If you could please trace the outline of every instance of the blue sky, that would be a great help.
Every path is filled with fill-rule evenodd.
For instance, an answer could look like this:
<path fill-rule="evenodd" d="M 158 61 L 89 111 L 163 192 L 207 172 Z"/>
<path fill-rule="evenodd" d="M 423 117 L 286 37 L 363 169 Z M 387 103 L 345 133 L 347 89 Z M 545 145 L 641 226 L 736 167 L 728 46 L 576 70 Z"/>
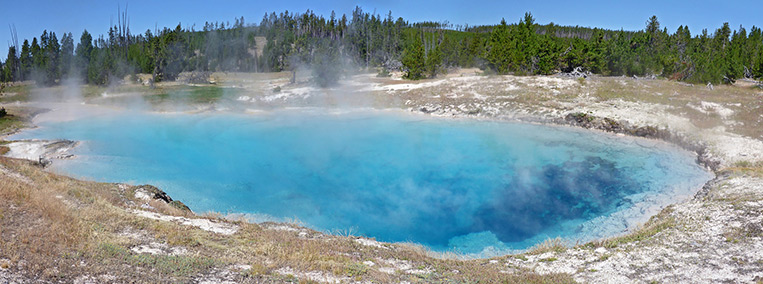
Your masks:
<path fill-rule="evenodd" d="M 614 29 L 641 30 L 651 15 L 657 15 L 662 25 L 672 32 L 680 25 L 688 25 L 693 35 L 705 28 L 711 33 L 725 22 L 729 22 L 733 30 L 741 25 L 748 29 L 752 26 L 763 26 L 763 1 L 723 1 L 723 5 L 715 1 L 680 1 L 658 0 L 624 1 L 611 0 L 583 1 L 556 0 L 538 1 L 459 1 L 455 0 L 423 1 L 398 0 L 386 1 L 310 1 L 306 0 L 290 1 L 277 0 L 261 1 L 229 0 L 206 1 L 92 0 L 61 1 L 57 0 L 3 0 L 0 11 L 0 57 L 4 62 L 11 39 L 9 25 L 15 25 L 20 45 L 25 38 L 39 37 L 43 30 L 55 31 L 60 41 L 63 32 L 72 32 L 76 43 L 84 29 L 95 35 L 107 33 L 110 23 L 117 24 L 117 6 L 128 6 L 131 32 L 142 33 L 155 27 L 174 27 L 180 22 L 184 28 L 194 25 L 200 30 L 205 21 L 232 21 L 242 15 L 247 23 L 259 23 L 266 12 L 303 12 L 308 9 L 328 17 L 333 9 L 338 14 L 350 14 L 356 5 L 367 11 L 385 15 L 391 10 L 395 18 L 400 17 L 410 21 L 448 21 L 454 24 L 482 25 L 499 23 L 502 17 L 509 22 L 517 22 L 527 10 L 534 15 L 537 23 L 545 24 L 551 22 L 562 25 L 574 25 Z"/>

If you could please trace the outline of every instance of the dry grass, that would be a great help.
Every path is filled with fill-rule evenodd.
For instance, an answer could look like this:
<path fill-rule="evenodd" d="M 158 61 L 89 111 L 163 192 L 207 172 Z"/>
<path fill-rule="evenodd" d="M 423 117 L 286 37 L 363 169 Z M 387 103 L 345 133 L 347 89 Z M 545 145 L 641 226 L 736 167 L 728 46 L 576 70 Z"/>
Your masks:
<path fill-rule="evenodd" d="M 616 99 L 635 102 L 655 103 L 670 106 L 669 112 L 687 118 L 695 125 L 701 128 L 710 128 L 720 126 L 724 126 L 731 132 L 756 138 L 763 138 L 763 99 L 763 90 L 751 86 L 742 84 L 732 85 L 717 85 L 712 90 L 703 85 L 691 85 L 663 79 L 653 80 L 637 80 L 619 77 L 597 77 L 591 94 L 601 101 Z M 723 118 L 714 113 L 702 113 L 688 105 L 703 102 L 716 103 L 735 112 L 728 119 L 743 121 L 743 124 L 726 125 Z"/>
<path fill-rule="evenodd" d="M 22 128 L 26 126 L 27 122 L 32 111 L 29 109 L 14 107 L 5 107 L 7 114 L 0 118 L 0 136 L 6 134 L 15 132 Z M 3 150 L 0 148 L 0 155 L 4 154 Z"/>
<path fill-rule="evenodd" d="M 650 218 L 646 223 L 635 230 L 622 236 L 596 241 L 583 245 L 586 247 L 597 247 L 614 248 L 624 244 L 647 241 L 659 233 L 665 230 L 676 226 L 676 219 L 670 215 L 673 211 L 672 207 L 668 206 L 658 214 Z"/>
<path fill-rule="evenodd" d="M 533 255 L 538 254 L 542 254 L 548 252 L 553 252 L 560 253 L 566 251 L 568 247 L 567 243 L 561 238 L 557 237 L 552 239 L 547 239 L 541 243 L 536 244 L 527 251 L 527 254 Z"/>
<path fill-rule="evenodd" d="M 596 76 L 583 80 L 578 80 L 551 76 L 547 77 L 526 77 L 489 75 L 469 82 L 459 81 L 449 81 L 424 87 L 394 92 L 393 96 L 400 97 L 403 102 L 411 100 L 416 103 L 403 106 L 432 104 L 442 106 L 476 108 L 487 105 L 501 109 L 508 113 L 519 111 L 543 115 L 549 111 L 571 111 L 575 109 L 588 107 L 593 103 L 609 104 L 628 103 L 654 104 L 665 106 L 668 113 L 688 119 L 694 125 L 700 128 L 724 127 L 726 131 L 759 139 L 763 139 L 763 89 L 742 85 L 717 85 L 712 90 L 703 85 L 691 85 L 663 79 L 636 79 L 624 77 L 602 77 Z M 726 118 L 711 110 L 703 112 L 695 109 L 702 102 L 716 105 L 732 112 Z M 394 81 L 390 79 L 375 79 L 377 83 L 393 85 L 411 83 L 408 81 Z M 442 78 L 418 82 L 425 84 L 442 81 Z M 380 92 L 379 97 L 391 97 L 385 92 Z M 485 100 L 475 99 L 475 93 L 479 94 Z"/>
<path fill-rule="evenodd" d="M 0 103 L 7 103 L 21 101 L 25 101 L 29 99 L 30 91 L 33 87 L 31 82 L 18 82 L 8 85 L 4 85 L 0 84 Z"/>

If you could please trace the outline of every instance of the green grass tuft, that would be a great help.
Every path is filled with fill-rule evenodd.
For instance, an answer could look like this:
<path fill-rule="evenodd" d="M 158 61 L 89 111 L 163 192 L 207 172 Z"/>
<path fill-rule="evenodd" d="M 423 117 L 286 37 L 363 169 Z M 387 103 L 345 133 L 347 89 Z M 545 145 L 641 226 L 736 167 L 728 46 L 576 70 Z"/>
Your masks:
<path fill-rule="evenodd" d="M 209 258 L 201 257 L 163 255 L 141 254 L 135 254 L 122 246 L 110 243 L 101 243 L 98 248 L 99 256 L 102 260 L 107 262 L 112 261 L 119 263 L 127 263 L 133 266 L 138 266 L 155 270 L 160 273 L 182 277 L 189 277 L 212 268 L 221 264 L 217 261 Z"/>

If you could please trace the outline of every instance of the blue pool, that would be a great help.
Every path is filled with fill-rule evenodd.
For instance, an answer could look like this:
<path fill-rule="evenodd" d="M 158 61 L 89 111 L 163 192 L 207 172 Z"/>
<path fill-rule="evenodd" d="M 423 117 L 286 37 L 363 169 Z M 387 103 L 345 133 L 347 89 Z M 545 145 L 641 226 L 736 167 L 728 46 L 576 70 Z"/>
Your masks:
<path fill-rule="evenodd" d="M 18 134 L 12 138 L 67 139 L 83 141 L 73 152 L 78 158 L 54 162 L 55 170 L 78 177 L 101 181 L 155 184 L 197 212 L 243 213 L 257 221 L 299 220 L 305 226 L 328 232 L 348 232 L 391 242 L 417 242 L 434 250 L 483 255 L 503 254 L 529 247 L 548 238 L 561 237 L 576 242 L 617 234 L 654 214 L 662 207 L 693 194 L 712 176 L 696 164 L 694 155 L 662 142 L 618 136 L 579 129 L 506 122 L 435 118 L 391 111 L 365 111 L 333 113 L 329 110 L 314 109 L 270 112 L 255 114 L 122 114 L 92 117 L 72 121 L 42 123 L 41 127 Z"/>

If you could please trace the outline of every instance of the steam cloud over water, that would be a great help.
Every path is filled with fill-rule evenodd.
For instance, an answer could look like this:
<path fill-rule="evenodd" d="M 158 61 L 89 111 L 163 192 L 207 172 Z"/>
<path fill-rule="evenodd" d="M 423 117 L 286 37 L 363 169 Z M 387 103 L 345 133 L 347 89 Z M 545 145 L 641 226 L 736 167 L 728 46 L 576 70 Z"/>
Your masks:
<path fill-rule="evenodd" d="M 155 184 L 196 211 L 239 212 L 280 220 L 296 218 L 308 226 L 325 231 L 340 230 L 388 241 L 415 241 L 436 250 L 480 254 L 526 248 L 546 238 L 559 236 L 575 241 L 607 236 L 627 229 L 626 225 L 644 221 L 661 207 L 675 201 L 676 196 L 689 196 L 709 178 L 709 174 L 697 166 L 692 155 L 660 142 L 618 137 L 571 129 L 512 123 L 464 120 L 441 120 L 398 113 L 330 113 L 325 110 L 305 111 L 267 112 L 259 115 L 207 114 L 200 115 L 170 114 L 148 114 L 137 116 L 108 116 L 44 125 L 40 128 L 23 133 L 14 138 L 62 138 L 85 141 L 75 152 L 79 159 L 55 162 L 57 169 L 78 176 L 107 181 Z"/>

